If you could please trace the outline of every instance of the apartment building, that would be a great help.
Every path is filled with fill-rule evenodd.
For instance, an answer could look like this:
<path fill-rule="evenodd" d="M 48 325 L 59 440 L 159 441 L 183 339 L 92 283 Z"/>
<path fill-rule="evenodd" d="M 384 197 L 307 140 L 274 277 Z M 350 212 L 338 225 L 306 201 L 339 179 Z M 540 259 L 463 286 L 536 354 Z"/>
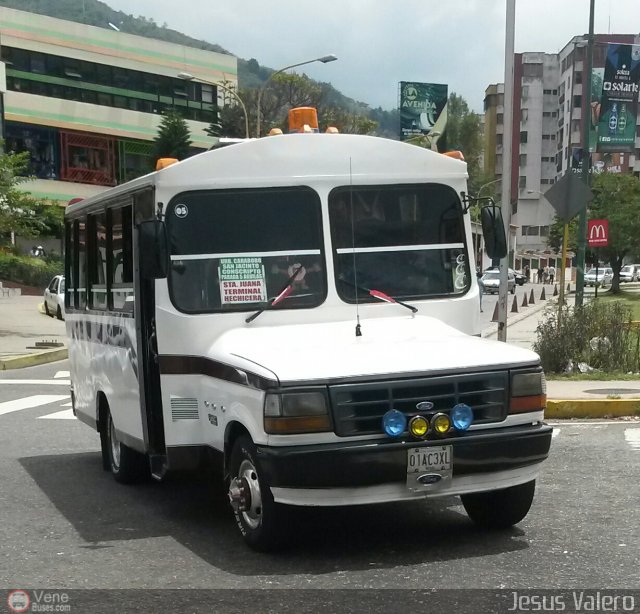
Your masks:
<path fill-rule="evenodd" d="M 29 151 L 31 155 L 31 173 L 37 178 L 24 186 L 35 197 L 66 202 L 75 197 L 85 197 L 150 171 L 153 167 L 152 146 L 163 112 L 170 108 L 178 108 L 189 126 L 194 152 L 207 149 L 217 141 L 204 131 L 216 117 L 216 105 L 224 105 L 223 91 L 214 84 L 224 82 L 228 88 L 237 86 L 237 62 L 236 57 L 133 35 L 107 28 L 100 28 L 6 8 L 0 8 L 0 55 L 4 110 L 3 135 L 6 151 Z M 180 79 L 178 73 L 189 73 L 205 83 Z"/>
<path fill-rule="evenodd" d="M 555 211 L 544 197 L 544 193 L 573 166 L 578 166 L 583 144 L 582 114 L 590 111 L 590 100 L 583 88 L 586 66 L 586 36 L 576 36 L 569 41 L 558 54 L 535 52 L 516 54 L 514 60 L 514 78 L 513 143 L 511 159 L 512 222 L 517 228 L 517 249 L 514 265 L 535 264 L 556 259 L 547 246 L 549 228 L 555 218 Z M 504 93 L 504 84 L 494 84 L 487 87 L 485 94 L 485 171 L 499 178 L 502 174 Z M 592 154 L 593 172 L 609 171 L 614 172 L 640 171 L 640 138 L 636 138 L 636 154 Z M 607 46 L 609 42 L 633 44 L 638 42 L 633 35 L 597 35 L 594 40 L 593 64 L 596 71 L 604 67 Z"/>

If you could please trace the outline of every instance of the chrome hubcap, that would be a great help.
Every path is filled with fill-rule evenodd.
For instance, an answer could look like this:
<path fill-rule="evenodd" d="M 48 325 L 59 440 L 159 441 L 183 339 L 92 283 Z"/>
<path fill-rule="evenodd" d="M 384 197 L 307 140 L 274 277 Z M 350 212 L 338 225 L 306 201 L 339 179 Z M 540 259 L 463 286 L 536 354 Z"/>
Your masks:
<path fill-rule="evenodd" d="M 261 493 L 256 469 L 248 459 L 244 459 L 241 464 L 238 471 L 238 476 L 231 480 L 228 494 L 230 502 L 234 510 L 242 515 L 244 522 L 252 529 L 256 529 L 261 525 L 262 519 L 262 506 Z"/>

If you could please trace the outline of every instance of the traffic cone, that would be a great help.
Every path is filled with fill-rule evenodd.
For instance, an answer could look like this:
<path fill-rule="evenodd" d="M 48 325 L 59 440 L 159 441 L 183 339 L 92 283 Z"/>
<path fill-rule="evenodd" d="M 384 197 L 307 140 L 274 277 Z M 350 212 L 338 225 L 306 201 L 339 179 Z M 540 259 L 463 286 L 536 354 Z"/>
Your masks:
<path fill-rule="evenodd" d="M 557 284 L 554 285 L 554 290 L 553 294 L 554 298 L 556 295 L 557 297 L 559 293 L 558 292 Z"/>
<path fill-rule="evenodd" d="M 528 307 L 528 303 L 526 293 L 524 293 L 522 304 L 521 306 L 524 307 Z"/>
<path fill-rule="evenodd" d="M 518 313 L 517 297 L 515 295 L 514 297 L 511 310 L 512 313 Z"/>
<path fill-rule="evenodd" d="M 535 304 L 534 294 L 534 290 L 532 287 L 530 294 L 529 300 L 529 304 L 531 305 Z"/>
<path fill-rule="evenodd" d="M 569 282 L 567 285 L 567 289 L 566 291 L 568 295 L 571 291 L 571 286 Z"/>
<path fill-rule="evenodd" d="M 491 322 L 498 322 L 498 302 L 496 302 Z"/>
<path fill-rule="evenodd" d="M 543 286 L 540 298 L 540 300 L 546 300 L 545 289 Z"/>

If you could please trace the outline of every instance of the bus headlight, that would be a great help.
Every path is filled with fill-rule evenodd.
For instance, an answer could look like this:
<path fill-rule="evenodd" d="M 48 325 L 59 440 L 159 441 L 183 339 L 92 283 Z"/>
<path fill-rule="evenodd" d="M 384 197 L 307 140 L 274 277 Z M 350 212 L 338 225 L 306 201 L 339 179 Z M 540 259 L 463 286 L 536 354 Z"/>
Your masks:
<path fill-rule="evenodd" d="M 534 372 L 513 373 L 511 379 L 511 391 L 509 403 L 509 414 L 530 412 L 544 410 L 546 406 L 546 382 L 543 370 L 533 371 Z"/>
<path fill-rule="evenodd" d="M 265 432 L 272 434 L 294 434 L 332 431 L 328 408 L 328 402 L 325 392 L 320 390 L 308 391 L 274 392 L 265 394 L 264 413 L 264 422 Z"/>

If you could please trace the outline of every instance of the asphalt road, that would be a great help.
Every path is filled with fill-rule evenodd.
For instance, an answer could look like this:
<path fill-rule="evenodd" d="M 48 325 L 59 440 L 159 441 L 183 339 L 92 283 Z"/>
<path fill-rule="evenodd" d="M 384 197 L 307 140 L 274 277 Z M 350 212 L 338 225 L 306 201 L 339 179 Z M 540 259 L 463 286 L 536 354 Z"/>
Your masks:
<path fill-rule="evenodd" d="M 341 611 L 357 611 L 374 589 L 402 589 L 403 599 L 421 589 L 554 589 L 569 588 L 640 589 L 640 422 L 569 422 L 558 425 L 531 512 L 517 528 L 501 533 L 485 533 L 475 529 L 456 498 L 427 503 L 305 511 L 294 518 L 295 541 L 288 550 L 268 556 L 249 551 L 236 533 L 224 490 L 214 475 L 174 476 L 164 482 L 132 486 L 120 486 L 101 467 L 97 434 L 71 417 L 66 362 L 0 373 L 0 537 L 0 588 L 131 589 L 236 589 L 222 593 L 229 607 L 216 611 L 239 611 L 254 604 L 253 611 L 272 611 L 256 607 L 252 589 L 308 589 L 259 593 L 279 611 L 290 611 L 287 604 L 296 599 L 310 607 L 295 607 L 295 612 L 324 610 L 331 599 L 343 599 Z M 397 591 L 383 592 L 367 606 L 367 611 L 395 611 L 385 602 Z M 116 611 L 161 611 L 149 610 L 121 608 Z M 368 589 L 341 592 L 337 589 Z"/>

